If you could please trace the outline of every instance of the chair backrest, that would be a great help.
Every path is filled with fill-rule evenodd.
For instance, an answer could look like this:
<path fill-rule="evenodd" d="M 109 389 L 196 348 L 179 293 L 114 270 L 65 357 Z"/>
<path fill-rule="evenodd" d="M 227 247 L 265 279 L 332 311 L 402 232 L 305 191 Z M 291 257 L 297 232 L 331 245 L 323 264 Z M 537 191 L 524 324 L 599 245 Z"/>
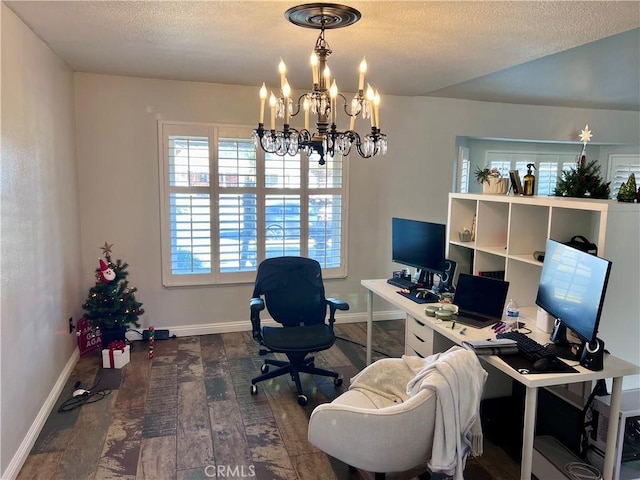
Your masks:
<path fill-rule="evenodd" d="M 287 327 L 291 326 L 310 325 L 324 323 L 326 314 L 326 302 L 320 264 L 315 260 L 307 258 L 287 256 L 272 258 L 263 261 L 259 266 L 253 293 L 254 298 L 264 296 L 266 308 L 273 319 Z"/>

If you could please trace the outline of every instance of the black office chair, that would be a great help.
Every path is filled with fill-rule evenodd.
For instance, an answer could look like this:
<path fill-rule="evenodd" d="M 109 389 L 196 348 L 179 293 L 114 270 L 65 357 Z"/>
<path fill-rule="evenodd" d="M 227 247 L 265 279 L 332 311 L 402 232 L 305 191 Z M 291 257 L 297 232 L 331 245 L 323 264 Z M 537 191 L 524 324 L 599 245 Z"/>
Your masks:
<path fill-rule="evenodd" d="M 299 405 L 307 405 L 308 397 L 303 394 L 299 376 L 300 372 L 333 377 L 335 386 L 342 385 L 342 379 L 338 373 L 314 367 L 314 357 L 307 354 L 328 349 L 334 344 L 336 338 L 333 329 L 336 310 L 348 310 L 350 305 L 337 299 L 326 298 L 322 279 L 320 264 L 316 260 L 299 257 L 278 257 L 265 260 L 259 265 L 253 295 L 250 304 L 253 338 L 265 348 L 260 350 L 260 356 L 273 352 L 286 354 L 289 361 L 266 359 L 261 368 L 262 375 L 252 379 L 251 394 L 256 395 L 258 382 L 289 373 L 296 386 Z M 283 325 L 282 327 L 261 326 L 260 313 L 266 306 L 273 320 Z M 329 324 L 325 323 L 327 305 L 329 309 Z M 269 365 L 280 367 L 273 371 L 269 371 Z"/>

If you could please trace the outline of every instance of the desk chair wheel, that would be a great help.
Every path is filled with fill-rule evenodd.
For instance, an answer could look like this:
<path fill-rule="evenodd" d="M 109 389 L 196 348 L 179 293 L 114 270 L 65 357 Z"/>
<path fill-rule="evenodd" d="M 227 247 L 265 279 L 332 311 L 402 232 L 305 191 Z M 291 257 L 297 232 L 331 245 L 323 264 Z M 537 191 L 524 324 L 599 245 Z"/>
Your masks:
<path fill-rule="evenodd" d="M 339 387 L 343 384 L 343 379 L 340 377 L 334 379 L 334 386 Z"/>
<path fill-rule="evenodd" d="M 308 401 L 307 395 L 301 394 L 297 397 L 298 404 L 301 406 L 303 406 L 307 405 Z"/>
<path fill-rule="evenodd" d="M 250 392 L 252 396 L 254 396 L 258 394 L 258 389 L 257 385 L 253 384 L 252 383 Z"/>
<path fill-rule="evenodd" d="M 267 364 L 263 364 L 261 367 L 261 371 L 263 374 L 268 372 L 269 370 L 269 365 Z"/>

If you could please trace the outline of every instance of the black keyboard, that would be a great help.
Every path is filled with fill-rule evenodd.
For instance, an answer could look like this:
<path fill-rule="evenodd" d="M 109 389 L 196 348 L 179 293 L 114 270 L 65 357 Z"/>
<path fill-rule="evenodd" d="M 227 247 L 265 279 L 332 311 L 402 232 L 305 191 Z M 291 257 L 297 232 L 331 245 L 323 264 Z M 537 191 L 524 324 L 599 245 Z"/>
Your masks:
<path fill-rule="evenodd" d="M 521 355 L 531 362 L 534 362 L 543 358 L 551 358 L 555 359 L 556 355 L 550 351 L 544 346 L 521 332 L 511 332 L 498 333 L 495 338 L 502 339 L 510 339 L 516 341 Z"/>
<path fill-rule="evenodd" d="M 387 283 L 400 288 L 410 290 L 412 291 L 418 288 L 418 286 L 410 280 L 400 278 L 392 277 L 387 280 Z"/>

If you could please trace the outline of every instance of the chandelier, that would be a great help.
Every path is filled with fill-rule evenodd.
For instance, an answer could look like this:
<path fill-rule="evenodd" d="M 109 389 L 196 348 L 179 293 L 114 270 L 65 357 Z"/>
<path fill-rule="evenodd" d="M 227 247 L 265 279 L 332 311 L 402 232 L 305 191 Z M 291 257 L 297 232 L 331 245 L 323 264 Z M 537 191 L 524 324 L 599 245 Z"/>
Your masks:
<path fill-rule="evenodd" d="M 360 12 L 350 7 L 331 3 L 312 3 L 289 8 L 284 15 L 292 23 L 298 26 L 320 30 L 310 61 L 313 81 L 312 89 L 295 100 L 291 96 L 291 88 L 286 77 L 286 65 L 281 59 L 279 64 L 280 82 L 280 93 L 277 97 L 272 91 L 269 97 L 270 115 L 270 128 L 266 129 L 264 123 L 267 89 L 264 83 L 260 89 L 260 114 L 258 126 L 253 132 L 254 143 L 266 152 L 283 156 L 305 152 L 308 156 L 315 152 L 320 156 L 319 165 L 325 165 L 325 156 L 333 157 L 337 152 L 348 156 L 353 146 L 361 157 L 368 158 L 378 154 L 385 154 L 387 150 L 387 136 L 381 133 L 379 112 L 380 96 L 369 84 L 364 89 L 364 80 L 367 67 L 366 58 L 362 60 L 359 70 L 358 90 L 350 102 L 343 94 L 339 93 L 335 77 L 331 83 L 331 75 L 327 60 L 332 52 L 325 38 L 325 30 L 344 27 L 354 24 L 361 18 Z M 355 129 L 355 121 L 358 114 L 364 119 L 370 119 L 370 132 L 361 136 Z M 342 131 L 338 130 L 338 111 L 344 109 L 345 119 L 349 121 L 349 129 Z M 304 115 L 304 129 L 292 128 L 291 119 L 301 113 Z M 309 119 L 312 114 L 315 119 L 315 131 L 309 130 Z M 276 118 L 284 118 L 281 130 L 276 129 Z"/>

